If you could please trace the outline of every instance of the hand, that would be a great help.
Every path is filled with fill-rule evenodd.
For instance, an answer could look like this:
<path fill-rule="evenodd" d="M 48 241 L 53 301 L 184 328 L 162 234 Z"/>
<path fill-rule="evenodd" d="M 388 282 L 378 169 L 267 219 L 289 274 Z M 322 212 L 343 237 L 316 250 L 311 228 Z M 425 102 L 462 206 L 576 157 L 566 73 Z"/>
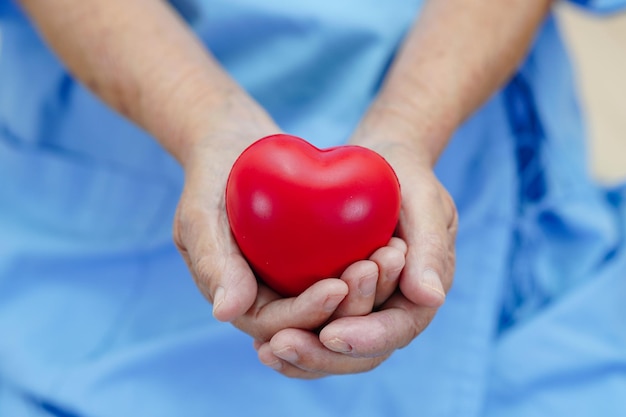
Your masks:
<path fill-rule="evenodd" d="M 376 251 L 369 260 L 358 262 L 349 267 L 340 279 L 328 279 L 318 282 L 298 297 L 292 298 L 283 298 L 262 283 L 258 283 L 231 235 L 225 211 L 223 194 L 229 170 L 235 160 L 248 143 L 246 139 L 222 135 L 218 138 L 212 137 L 203 141 L 203 145 L 194 152 L 186 166 L 186 184 L 178 209 L 174 226 L 175 241 L 200 290 L 214 304 L 214 315 L 219 320 L 228 321 L 254 338 L 258 346 L 271 339 L 277 333 L 284 330 L 299 331 L 312 338 L 317 338 L 315 331 L 330 319 L 344 316 L 366 314 L 389 297 L 397 287 L 397 278 L 404 265 L 405 243 L 394 237 L 389 245 Z M 276 366 L 270 361 L 269 366 Z"/>
<path fill-rule="evenodd" d="M 406 244 L 395 237 L 387 246 L 376 251 L 369 260 L 360 261 L 348 268 L 341 278 L 321 280 L 298 297 L 284 299 L 257 280 L 238 248 L 230 232 L 224 205 L 224 191 L 230 169 L 238 156 L 254 140 L 280 130 L 266 118 L 258 116 L 254 110 L 235 118 L 213 112 L 215 122 L 210 125 L 220 127 L 204 135 L 193 148 L 187 151 L 182 159 L 186 176 L 185 187 L 179 203 L 174 225 L 174 239 L 200 291 L 213 303 L 214 315 L 218 320 L 228 321 L 254 338 L 257 349 L 280 332 L 301 332 L 318 341 L 318 330 L 328 321 L 342 317 L 366 314 L 386 300 L 397 288 L 399 274 L 403 267 Z M 268 345 L 260 351 L 261 360 L 275 367 L 277 363 L 262 356 Z M 350 370 L 337 367 L 327 373 L 342 373 Z M 237 120 L 228 125 L 227 120 Z M 325 352 L 335 354 L 324 347 Z"/>
<path fill-rule="evenodd" d="M 230 169 L 238 156 L 253 140 L 280 131 L 268 118 L 260 116 L 256 111 L 237 110 L 239 117 L 232 117 L 233 108 L 241 107 L 229 105 L 226 114 L 211 113 L 216 122 L 209 124 L 216 127 L 185 152 L 182 160 L 185 171 L 185 187 L 178 206 L 174 226 L 174 239 L 199 289 L 213 304 L 214 315 L 218 320 L 230 322 L 259 341 L 269 341 L 278 331 L 297 328 L 307 330 L 312 334 L 331 318 L 343 315 L 364 314 L 371 311 L 374 303 L 380 304 L 396 289 L 398 274 L 404 264 L 404 254 L 391 247 L 381 249 L 368 261 L 362 261 L 349 268 L 343 279 L 327 279 L 317 283 L 298 297 L 284 299 L 257 280 L 238 248 L 231 234 L 225 210 L 224 191 Z M 378 281 L 379 274 L 387 279 Z"/>
<path fill-rule="evenodd" d="M 237 95 L 231 100 L 224 100 L 224 106 L 219 109 L 211 109 L 203 126 L 210 126 L 210 132 L 201 131 L 184 152 L 179 152 L 181 162 L 185 171 L 185 186 L 178 205 L 173 227 L 174 240 L 202 294 L 213 304 L 213 314 L 220 321 L 231 321 L 243 315 L 251 306 L 257 296 L 257 286 L 256 279 L 239 250 L 231 234 L 226 214 L 224 194 L 229 172 L 234 162 L 244 149 L 256 139 L 278 131 L 278 127 L 270 120 L 254 102 L 241 95 Z"/>
<path fill-rule="evenodd" d="M 247 131 L 236 129 L 223 129 L 205 136 L 197 147 L 189 153 L 185 165 L 185 187 L 178 206 L 174 226 L 174 239 L 199 289 L 213 305 L 213 313 L 218 320 L 230 322 L 256 339 L 267 339 L 280 329 L 291 327 L 317 328 L 327 320 L 344 298 L 348 291 L 347 285 L 338 279 L 326 280 L 314 286 L 297 298 L 283 299 L 264 285 L 259 285 L 251 269 L 239 250 L 230 230 L 225 209 L 224 196 L 225 187 L 230 169 L 238 156 L 253 140 L 277 131 L 270 123 L 260 129 L 255 126 Z"/>
<path fill-rule="evenodd" d="M 401 184 L 403 197 L 398 232 L 399 239 L 390 244 L 406 256 L 406 263 L 401 273 L 387 267 L 387 271 L 393 270 L 392 278 L 399 278 L 399 289 L 387 300 L 389 288 L 379 288 L 374 307 L 378 308 L 368 314 L 368 304 L 365 300 L 358 301 L 354 289 L 359 288 L 352 283 L 352 271 L 365 266 L 358 263 L 349 268 L 342 278 L 351 288 L 350 293 L 331 320 L 317 335 L 298 329 L 282 329 L 268 343 L 256 345 L 261 361 L 292 377 L 307 378 L 318 377 L 330 374 L 364 372 L 378 366 L 396 349 L 406 346 L 426 328 L 443 302 L 452 283 L 455 263 L 454 249 L 458 220 L 456 209 L 450 196 L 436 178 L 432 170 L 431 159 L 426 157 L 426 150 L 416 141 L 384 141 L 361 128 L 352 143 L 365 145 L 379 152 L 394 168 Z M 401 132 L 388 132 L 384 137 L 402 137 Z M 401 249 L 404 241 L 408 246 Z"/>
<path fill-rule="evenodd" d="M 326 346 L 321 343 L 319 328 L 325 323 L 321 322 L 319 326 L 306 328 L 296 326 L 280 329 L 268 340 L 255 340 L 254 346 L 257 350 L 260 361 L 287 376 L 307 379 L 318 378 L 328 375 L 361 372 L 372 369 L 385 359 L 388 355 L 369 358 L 351 358 L 336 352 L 336 340 L 329 340 Z M 396 291 L 399 277 L 404 266 L 407 246 L 402 239 L 395 237 L 384 247 L 379 249 L 367 260 L 358 261 L 347 268 L 341 277 L 341 282 L 345 283 L 349 291 L 330 317 L 322 331 L 347 318 L 356 318 L 366 316 L 383 303 Z"/>
<path fill-rule="evenodd" d="M 408 246 L 405 265 L 401 275 L 399 285 L 400 291 L 396 292 L 374 312 L 362 317 L 347 317 L 328 324 L 320 333 L 320 341 L 330 349 L 354 358 L 384 358 L 397 349 L 406 346 L 426 328 L 443 302 L 452 284 L 455 264 L 455 241 L 458 224 L 458 215 L 451 197 L 436 178 L 430 166 L 421 155 L 422 151 L 418 144 L 385 142 L 378 145 L 368 140 L 369 145 L 383 155 L 394 168 L 402 186 L 402 205 L 398 231 L 398 236 L 404 240 Z"/>

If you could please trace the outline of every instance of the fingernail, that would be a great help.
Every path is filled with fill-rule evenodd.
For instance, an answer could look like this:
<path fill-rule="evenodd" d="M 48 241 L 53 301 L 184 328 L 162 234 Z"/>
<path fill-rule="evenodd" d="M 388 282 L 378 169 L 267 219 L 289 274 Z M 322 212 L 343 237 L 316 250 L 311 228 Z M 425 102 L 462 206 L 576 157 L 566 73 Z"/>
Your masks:
<path fill-rule="evenodd" d="M 445 294 L 439 275 L 435 271 L 431 269 L 426 269 L 422 274 L 420 278 L 420 285 L 433 293 L 435 293 L 440 297 L 445 299 Z"/>
<path fill-rule="evenodd" d="M 271 363 L 265 364 L 267 366 L 273 369 L 278 371 L 278 370 L 282 369 L 283 365 L 282 361 L 278 360 L 276 361 Z"/>
<path fill-rule="evenodd" d="M 323 305 L 324 310 L 328 312 L 330 312 L 334 311 L 345 297 L 345 295 L 336 295 L 332 296 L 329 296 L 326 300 Z"/>
<path fill-rule="evenodd" d="M 225 296 L 224 295 L 225 291 L 223 287 L 219 286 L 216 290 L 214 295 L 213 302 L 213 314 L 214 316 L 216 312 L 224 301 Z"/>
<path fill-rule="evenodd" d="M 298 360 L 298 355 L 296 351 L 292 346 L 288 346 L 276 352 L 274 352 L 274 354 L 284 360 L 292 363 Z"/>
<path fill-rule="evenodd" d="M 362 279 L 359 284 L 358 290 L 362 296 L 370 296 L 375 292 L 377 284 L 377 279 L 378 279 L 377 275 L 371 275 Z"/>
<path fill-rule="evenodd" d="M 348 353 L 352 351 L 352 346 L 349 344 L 338 338 L 334 338 L 324 343 L 326 347 L 333 351 L 340 353 Z"/>

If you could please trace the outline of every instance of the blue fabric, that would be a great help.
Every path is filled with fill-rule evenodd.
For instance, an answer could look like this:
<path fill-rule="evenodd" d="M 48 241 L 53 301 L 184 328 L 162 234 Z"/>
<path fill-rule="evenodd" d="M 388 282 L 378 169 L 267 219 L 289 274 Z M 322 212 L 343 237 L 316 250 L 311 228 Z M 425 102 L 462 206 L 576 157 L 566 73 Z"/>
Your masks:
<path fill-rule="evenodd" d="M 601 14 L 606 14 L 615 12 L 624 8 L 624 3 L 620 0 L 567 0 L 572 3 L 582 7 L 594 13 Z"/>
<path fill-rule="evenodd" d="M 546 20 L 525 63 L 508 84 L 459 129 L 437 166 L 437 175 L 455 198 L 460 214 L 456 281 L 446 303 L 426 332 L 371 373 L 312 381 L 288 380 L 259 364 L 249 338 L 228 325 L 215 322 L 171 242 L 171 223 L 182 184 L 182 170 L 151 138 L 113 113 L 71 78 L 10 1 L 0 2 L 0 22 L 3 38 L 0 60 L 0 416 L 118 417 L 123 416 L 386 416 L 626 416 L 626 329 L 624 325 L 626 286 L 626 189 L 602 189 L 593 183 L 585 168 L 584 130 L 568 61 L 553 17 Z M 417 0 L 318 2 L 231 0 L 177 0 L 175 6 L 233 76 L 264 105 L 286 131 L 305 137 L 320 146 L 344 143 L 374 95 L 402 37 L 422 4 Z M 605 11 L 624 5 L 625 1 L 583 2 L 590 10 Z"/>

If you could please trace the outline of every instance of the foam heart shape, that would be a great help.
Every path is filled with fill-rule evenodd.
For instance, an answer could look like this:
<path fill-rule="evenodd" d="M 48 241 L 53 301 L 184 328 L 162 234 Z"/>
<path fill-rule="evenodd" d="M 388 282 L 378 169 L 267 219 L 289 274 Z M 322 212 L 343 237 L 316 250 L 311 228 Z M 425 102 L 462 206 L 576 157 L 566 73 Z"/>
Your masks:
<path fill-rule="evenodd" d="M 357 146 L 341 146 L 320 150 L 299 137 L 277 134 L 260 139 L 248 147 L 239 157 L 233 166 L 226 186 L 226 207 L 231 229 L 238 246 L 259 278 L 281 295 L 286 296 L 298 295 L 318 280 L 331 277 L 338 278 L 350 264 L 369 257 L 377 249 L 386 245 L 394 232 L 399 216 L 401 198 L 399 182 L 391 166 L 376 152 Z"/>

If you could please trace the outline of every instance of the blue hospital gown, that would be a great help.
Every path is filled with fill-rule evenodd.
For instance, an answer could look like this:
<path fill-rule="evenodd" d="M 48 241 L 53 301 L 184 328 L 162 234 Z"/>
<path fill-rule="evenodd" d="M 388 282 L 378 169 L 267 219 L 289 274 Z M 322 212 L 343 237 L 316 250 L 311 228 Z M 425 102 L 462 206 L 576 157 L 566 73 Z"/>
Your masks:
<path fill-rule="evenodd" d="M 508 84 L 458 130 L 435 170 L 457 203 L 460 216 L 456 283 L 434 321 L 420 337 L 370 373 L 305 381 L 288 379 L 259 364 L 248 336 L 212 318 L 210 305 L 199 294 L 171 240 L 171 223 L 184 178 L 180 167 L 147 135 L 112 112 L 70 77 L 11 1 L 0 1 L 0 25 L 3 43 L 0 58 L 0 417 L 340 416 L 416 416 L 439 417 L 626 416 L 626 193 L 623 188 L 602 189 L 591 181 L 585 165 L 584 127 L 577 103 L 570 66 L 554 17 L 547 17 L 528 56 Z M 271 113 L 283 129 L 323 147 L 344 142 L 372 99 L 404 33 L 421 7 L 420 0 L 359 0 L 329 1 L 177 0 L 174 5 L 229 72 Z M 626 1 L 578 1 L 581 6 L 606 13 L 625 5 Z"/>

